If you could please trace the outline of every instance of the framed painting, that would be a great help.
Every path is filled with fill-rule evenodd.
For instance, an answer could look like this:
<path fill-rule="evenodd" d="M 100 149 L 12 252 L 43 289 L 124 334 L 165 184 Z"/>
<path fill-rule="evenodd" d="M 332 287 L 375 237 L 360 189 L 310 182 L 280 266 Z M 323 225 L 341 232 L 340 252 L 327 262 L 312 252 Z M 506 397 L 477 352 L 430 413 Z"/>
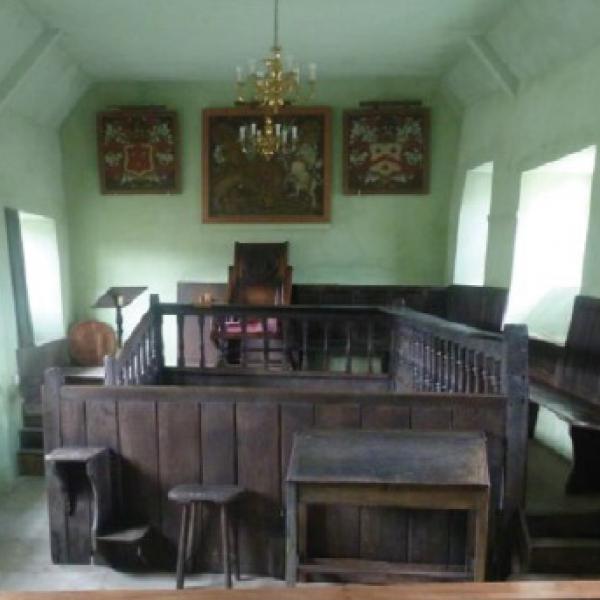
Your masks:
<path fill-rule="evenodd" d="M 180 179 L 179 133 L 177 114 L 162 107 L 120 107 L 97 114 L 97 131 L 98 163 L 101 193 L 106 194 L 172 194 L 181 192 Z"/>
<path fill-rule="evenodd" d="M 344 193 L 348 195 L 371 194 L 426 194 L 429 190 L 430 142 L 430 112 L 427 107 L 400 104 L 395 106 L 344 111 L 343 152 L 343 171 Z"/>
<path fill-rule="evenodd" d="M 281 111 L 274 121 L 290 126 L 297 126 L 297 141 L 294 148 L 284 153 L 277 153 L 270 161 L 254 153 L 245 153 L 240 142 L 240 127 L 254 123 L 261 126 L 264 116 L 259 109 L 246 107 L 220 109 L 205 109 L 203 113 L 202 195 L 203 219 L 204 223 L 270 223 L 274 222 L 311 223 L 328 222 L 330 218 L 331 136 L 331 113 L 328 107 L 290 107 Z"/>

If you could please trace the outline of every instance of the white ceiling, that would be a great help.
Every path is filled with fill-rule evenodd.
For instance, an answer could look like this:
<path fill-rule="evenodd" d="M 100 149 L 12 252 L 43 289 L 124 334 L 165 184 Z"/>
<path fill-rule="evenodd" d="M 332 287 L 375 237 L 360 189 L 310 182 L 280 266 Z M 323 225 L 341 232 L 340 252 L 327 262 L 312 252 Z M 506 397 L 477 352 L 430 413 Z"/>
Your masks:
<path fill-rule="evenodd" d="M 233 81 L 235 67 L 250 58 L 261 59 L 271 45 L 273 0 L 0 0 L 0 110 L 7 109 L 56 128 L 93 81 L 189 80 Z M 576 60 L 600 44 L 600 0 L 281 0 L 281 40 L 285 49 L 302 63 L 317 62 L 321 78 L 419 75 L 448 91 L 465 106 L 502 89 L 502 79 L 467 43 L 476 39 L 508 79 L 508 89 L 515 90 L 528 80 Z"/>
<path fill-rule="evenodd" d="M 250 58 L 261 59 L 272 43 L 273 0 L 27 0 L 28 7 L 52 26 L 64 32 L 65 46 L 87 72 L 102 80 L 231 80 L 235 66 Z M 467 36 L 486 32 L 498 17 L 515 0 L 280 0 L 281 41 L 285 50 L 293 54 L 301 62 L 317 62 L 322 77 L 337 77 L 417 75 L 437 77 L 453 63 L 464 49 Z"/>

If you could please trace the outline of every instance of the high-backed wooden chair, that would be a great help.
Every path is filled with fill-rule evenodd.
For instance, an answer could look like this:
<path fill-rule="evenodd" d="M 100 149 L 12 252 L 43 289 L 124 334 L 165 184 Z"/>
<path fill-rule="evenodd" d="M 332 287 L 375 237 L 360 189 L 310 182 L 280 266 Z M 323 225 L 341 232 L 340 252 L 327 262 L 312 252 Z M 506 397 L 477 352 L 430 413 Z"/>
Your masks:
<path fill-rule="evenodd" d="M 229 269 L 227 303 L 239 305 L 287 305 L 291 303 L 292 280 L 292 268 L 288 263 L 288 242 L 280 243 L 244 243 L 236 242 L 234 250 L 234 263 Z M 247 319 L 244 327 L 240 319 L 233 315 L 218 326 L 217 336 L 223 362 L 230 364 L 255 365 L 261 363 L 267 367 L 278 365 L 285 367 L 287 363 L 283 356 L 280 341 L 282 336 L 281 325 L 278 319 L 268 318 L 266 322 L 261 319 Z M 264 351 L 266 337 L 269 341 L 266 357 Z"/>
<path fill-rule="evenodd" d="M 292 267 L 288 265 L 288 242 L 280 243 L 244 243 L 236 242 L 234 250 L 234 264 L 229 267 L 227 302 L 233 304 L 272 305 L 286 305 L 291 303 Z"/>

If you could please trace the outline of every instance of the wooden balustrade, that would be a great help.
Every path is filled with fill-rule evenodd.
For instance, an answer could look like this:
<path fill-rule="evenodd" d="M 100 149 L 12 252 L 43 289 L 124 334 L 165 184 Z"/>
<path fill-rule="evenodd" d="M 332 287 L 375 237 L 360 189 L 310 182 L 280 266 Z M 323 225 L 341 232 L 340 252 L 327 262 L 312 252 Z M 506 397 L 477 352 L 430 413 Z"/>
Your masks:
<path fill-rule="evenodd" d="M 156 325 L 155 317 L 151 308 L 141 319 L 116 357 L 105 357 L 105 385 L 145 385 L 157 383 L 159 378 L 162 361 L 162 344 L 156 341 L 160 334 L 160 330 Z"/>

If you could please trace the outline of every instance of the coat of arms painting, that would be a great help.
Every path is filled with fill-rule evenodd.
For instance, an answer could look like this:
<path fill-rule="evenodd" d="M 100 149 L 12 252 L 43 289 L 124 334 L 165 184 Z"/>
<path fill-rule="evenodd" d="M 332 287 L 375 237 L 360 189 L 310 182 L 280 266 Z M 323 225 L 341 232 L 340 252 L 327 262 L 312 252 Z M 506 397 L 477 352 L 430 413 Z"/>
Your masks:
<path fill-rule="evenodd" d="M 366 194 L 427 194 L 429 187 L 429 109 L 421 106 L 399 105 L 398 107 L 374 108 L 344 111 L 344 193 L 349 195 Z"/>
<path fill-rule="evenodd" d="M 98 155 L 101 192 L 105 194 L 163 194 L 178 193 L 180 189 L 180 167 L 177 116 L 175 112 L 166 110 L 161 107 L 146 107 L 134 108 L 128 107 L 99 113 L 97 117 Z"/>

